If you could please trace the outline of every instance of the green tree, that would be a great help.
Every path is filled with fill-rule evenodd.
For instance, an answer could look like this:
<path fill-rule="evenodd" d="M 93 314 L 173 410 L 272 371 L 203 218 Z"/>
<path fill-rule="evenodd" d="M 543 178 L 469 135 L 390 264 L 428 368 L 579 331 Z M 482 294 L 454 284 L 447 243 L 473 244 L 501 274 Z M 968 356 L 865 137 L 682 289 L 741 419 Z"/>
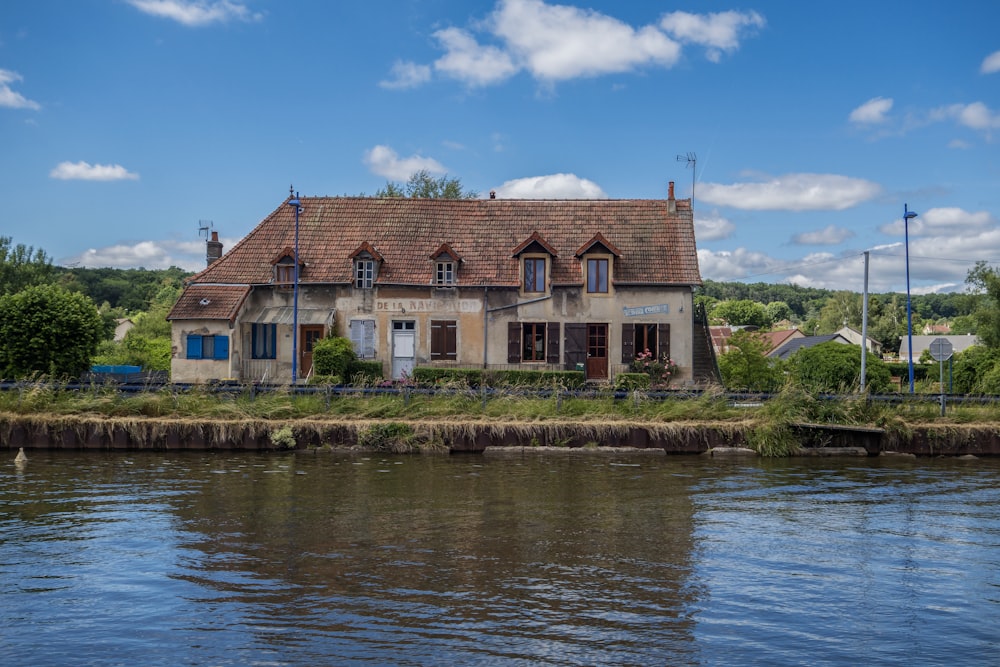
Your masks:
<path fill-rule="evenodd" d="M 397 183 L 387 181 L 386 186 L 375 193 L 377 197 L 400 197 L 442 199 L 474 199 L 478 197 L 478 192 L 463 189 L 460 179 L 444 176 L 434 179 L 427 170 L 421 170 L 411 175 L 405 186 Z"/>
<path fill-rule="evenodd" d="M 736 326 L 750 326 L 767 327 L 770 323 L 764 305 L 749 299 L 723 301 L 717 304 L 712 311 L 711 316 Z"/>
<path fill-rule="evenodd" d="M 818 392 L 836 392 L 853 391 L 858 389 L 861 369 L 861 347 L 855 345 L 839 343 L 831 341 L 799 350 L 788 361 L 788 370 L 793 381 L 809 391 Z M 887 366 L 877 355 L 867 352 L 866 363 L 866 385 L 869 392 L 878 393 L 889 391 L 891 384 L 891 374 Z"/>
<path fill-rule="evenodd" d="M 968 394 L 995 394 L 1000 393 L 1000 388 L 997 384 L 998 377 L 995 371 L 1000 365 L 1000 350 L 991 349 L 981 345 L 974 345 L 954 355 L 952 369 L 952 389 L 955 393 Z"/>
<path fill-rule="evenodd" d="M 42 373 L 57 377 L 78 376 L 89 367 L 91 358 L 103 336 L 103 322 L 92 300 L 82 294 L 70 292 L 56 285 L 38 285 L 0 297 L 0 339 L 4 342 L 0 349 L 0 373 L 3 377 L 19 379 L 35 373 Z"/>
<path fill-rule="evenodd" d="M 772 326 L 778 322 L 784 320 L 791 320 L 795 315 L 788 303 L 782 301 L 773 301 L 766 304 L 765 309 L 769 321 Z"/>
<path fill-rule="evenodd" d="M 0 236 L 0 295 L 15 293 L 31 286 L 47 284 L 53 282 L 55 278 L 54 271 L 51 261 L 43 250 L 23 245 L 12 246 L 12 238 L 5 236 Z"/>
<path fill-rule="evenodd" d="M 1000 349 L 1000 275 L 995 268 L 989 266 L 981 260 L 967 275 L 966 282 L 971 293 L 980 296 L 977 306 L 972 316 L 976 324 L 977 337 L 987 347 L 993 349 Z"/>
<path fill-rule="evenodd" d="M 763 391 L 774 391 L 780 388 L 783 381 L 782 371 L 778 362 L 766 356 L 770 344 L 756 332 L 738 331 L 731 336 L 727 343 L 729 350 L 719 357 L 719 366 L 724 386 L 732 390 Z"/>

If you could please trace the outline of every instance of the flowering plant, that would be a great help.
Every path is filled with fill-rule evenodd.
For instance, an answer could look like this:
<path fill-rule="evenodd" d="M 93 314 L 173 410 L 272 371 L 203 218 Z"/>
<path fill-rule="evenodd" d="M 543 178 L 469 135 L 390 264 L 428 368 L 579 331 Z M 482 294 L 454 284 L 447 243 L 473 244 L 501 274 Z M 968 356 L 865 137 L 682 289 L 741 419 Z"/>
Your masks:
<path fill-rule="evenodd" d="M 659 359 L 647 348 L 636 356 L 630 367 L 631 372 L 644 373 L 650 376 L 650 389 L 662 389 L 668 386 L 677 373 L 678 365 L 667 355 L 662 355 Z"/>

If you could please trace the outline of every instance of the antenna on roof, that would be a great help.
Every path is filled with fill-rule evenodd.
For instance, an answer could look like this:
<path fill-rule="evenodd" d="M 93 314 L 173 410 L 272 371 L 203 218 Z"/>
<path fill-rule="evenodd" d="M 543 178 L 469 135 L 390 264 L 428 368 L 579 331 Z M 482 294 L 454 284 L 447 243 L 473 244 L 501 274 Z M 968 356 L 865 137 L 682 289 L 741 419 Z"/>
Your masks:
<path fill-rule="evenodd" d="M 691 195 L 692 205 L 692 210 L 695 194 L 695 181 L 697 157 L 696 153 L 692 152 L 689 152 L 684 155 L 677 155 L 677 161 L 686 161 L 686 166 L 693 166 L 692 181 L 692 191 Z"/>
<path fill-rule="evenodd" d="M 214 222 L 210 220 L 199 220 L 199 236 L 207 239 L 210 238 L 212 229 L 214 228 Z"/>

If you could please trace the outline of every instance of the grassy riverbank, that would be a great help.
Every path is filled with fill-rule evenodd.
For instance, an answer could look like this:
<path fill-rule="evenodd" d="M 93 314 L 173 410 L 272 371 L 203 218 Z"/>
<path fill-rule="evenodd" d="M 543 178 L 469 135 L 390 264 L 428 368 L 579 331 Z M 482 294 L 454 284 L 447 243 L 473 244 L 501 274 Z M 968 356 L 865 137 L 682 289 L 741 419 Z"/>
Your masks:
<path fill-rule="evenodd" d="M 971 430 L 1000 430 L 1000 408 L 990 403 L 949 406 L 944 417 L 937 403 L 917 401 L 894 404 L 857 397 L 824 400 L 792 387 L 762 403 L 735 403 L 721 391 L 654 399 L 641 392 L 622 395 L 596 393 L 586 397 L 558 393 L 543 397 L 512 392 L 483 393 L 460 389 L 435 393 L 332 393 L 294 394 L 284 390 L 261 392 L 249 387 L 221 393 L 197 388 L 181 391 L 171 388 L 135 393 L 121 393 L 113 387 L 98 386 L 87 390 L 69 390 L 41 383 L 0 393 L 0 439 L 10 444 L 16 429 L 74 431 L 79 442 L 116 429 L 128 432 L 134 442 L 154 442 L 168 425 L 208 442 L 224 441 L 235 427 L 247 438 L 265 438 L 275 449 L 322 445 L 347 433 L 356 446 L 403 451 L 447 448 L 453 441 L 472 438 L 472 430 L 490 437 L 537 444 L 596 447 L 640 427 L 654 439 L 698 440 L 710 432 L 713 438 L 731 439 L 766 456 L 785 456 L 801 446 L 796 424 L 830 424 L 881 429 L 885 445 L 893 448 L 912 439 L 916 429 L 930 429 L 946 438 L 967 438 Z"/>

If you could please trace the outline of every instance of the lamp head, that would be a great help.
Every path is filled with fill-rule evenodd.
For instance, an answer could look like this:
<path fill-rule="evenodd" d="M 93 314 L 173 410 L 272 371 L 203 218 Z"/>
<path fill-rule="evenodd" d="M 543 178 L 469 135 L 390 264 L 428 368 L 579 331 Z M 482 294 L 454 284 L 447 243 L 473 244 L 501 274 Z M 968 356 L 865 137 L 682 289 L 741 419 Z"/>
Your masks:
<path fill-rule="evenodd" d="M 904 219 L 908 220 L 916 217 L 919 215 L 915 212 L 909 211 L 904 215 Z"/>

